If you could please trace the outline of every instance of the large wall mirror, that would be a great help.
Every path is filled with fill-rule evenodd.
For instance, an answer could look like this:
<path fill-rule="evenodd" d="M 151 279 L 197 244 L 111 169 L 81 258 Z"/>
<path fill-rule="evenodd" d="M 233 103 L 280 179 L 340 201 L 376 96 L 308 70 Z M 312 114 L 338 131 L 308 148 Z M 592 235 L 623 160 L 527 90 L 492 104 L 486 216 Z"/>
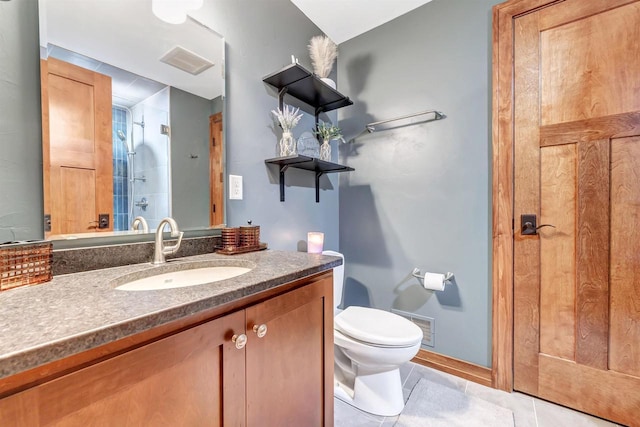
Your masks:
<path fill-rule="evenodd" d="M 43 105 L 43 158 L 45 222 L 45 236 L 50 239 L 72 239 L 133 233 L 132 224 L 136 217 L 143 217 L 152 233 L 164 216 L 173 216 L 183 230 L 215 228 L 224 224 L 224 157 L 222 128 L 224 104 L 224 38 L 189 16 L 183 24 L 167 24 L 152 14 L 151 0 L 39 0 Z"/>

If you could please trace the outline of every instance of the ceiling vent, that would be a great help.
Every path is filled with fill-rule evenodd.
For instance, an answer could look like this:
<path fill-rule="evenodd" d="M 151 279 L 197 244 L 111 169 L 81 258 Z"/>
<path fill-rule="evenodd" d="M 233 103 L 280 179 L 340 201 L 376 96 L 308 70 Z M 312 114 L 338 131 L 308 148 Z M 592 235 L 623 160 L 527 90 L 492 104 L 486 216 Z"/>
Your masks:
<path fill-rule="evenodd" d="M 194 53 L 179 46 L 176 46 L 159 59 L 160 61 L 196 76 L 197 75 L 214 66 L 214 63 Z"/>

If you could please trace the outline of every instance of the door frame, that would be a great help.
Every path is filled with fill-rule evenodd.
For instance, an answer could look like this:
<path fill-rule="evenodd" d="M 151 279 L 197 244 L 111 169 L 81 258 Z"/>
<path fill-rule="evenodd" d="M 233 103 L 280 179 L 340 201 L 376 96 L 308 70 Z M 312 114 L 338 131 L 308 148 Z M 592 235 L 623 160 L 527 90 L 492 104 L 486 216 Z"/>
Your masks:
<path fill-rule="evenodd" d="M 514 234 L 514 190 L 513 186 L 514 174 L 514 142 L 513 135 L 514 123 L 513 56 L 514 18 L 565 0 L 509 0 L 493 7 L 492 56 L 492 86 L 493 96 L 492 119 L 492 147 L 493 153 L 492 170 L 492 254 L 492 387 L 509 392 L 513 390 L 514 320 L 514 274 L 513 270 L 514 260 L 513 238 Z"/>
<path fill-rule="evenodd" d="M 209 116 L 209 218 L 209 226 L 218 226 L 224 223 L 224 204 L 225 200 L 224 193 L 224 164 L 223 160 L 224 140 L 224 127 L 223 112 L 219 112 Z M 216 212 L 213 212 L 213 205 L 216 205 Z M 215 128 L 219 124 L 219 133 Z"/>

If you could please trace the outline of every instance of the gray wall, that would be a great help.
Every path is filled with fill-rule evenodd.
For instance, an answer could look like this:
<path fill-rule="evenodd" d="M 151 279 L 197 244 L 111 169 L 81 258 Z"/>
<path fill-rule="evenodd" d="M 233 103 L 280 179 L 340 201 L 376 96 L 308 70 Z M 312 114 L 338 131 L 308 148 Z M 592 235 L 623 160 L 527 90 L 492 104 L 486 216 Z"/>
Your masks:
<path fill-rule="evenodd" d="M 216 114 L 214 113 L 222 112 L 224 107 L 224 100 L 222 96 L 219 96 L 211 100 L 211 114 Z"/>
<path fill-rule="evenodd" d="M 200 229 L 209 222 L 209 117 L 212 113 L 213 101 L 191 94 L 175 88 L 171 88 L 170 93 L 171 154 L 171 175 L 172 215 L 184 231 L 193 228 Z"/>
<path fill-rule="evenodd" d="M 408 126 L 361 136 L 353 143 L 342 147 L 341 160 L 357 170 L 340 179 L 340 247 L 346 258 L 346 305 L 368 305 L 385 309 L 395 309 L 435 318 L 435 347 L 427 349 L 485 366 L 491 364 L 491 231 L 490 134 L 491 8 L 497 0 L 436 0 L 339 46 L 339 86 L 356 104 L 339 112 L 340 124 L 347 135 L 360 134 L 366 123 L 431 109 L 441 110 L 448 116 L 444 120 Z M 443 292 L 431 293 L 421 288 L 415 278 L 407 277 L 414 267 L 431 272 L 454 272 L 456 281 Z"/>
<path fill-rule="evenodd" d="M 261 225 L 263 238 L 272 248 L 294 250 L 309 230 L 325 231 L 325 247 L 342 249 L 346 256 L 346 304 L 365 304 L 387 309 L 394 307 L 436 318 L 436 351 L 486 366 L 490 364 L 490 137 L 490 9 L 495 0 L 437 0 L 340 46 L 337 87 L 357 103 L 340 111 L 340 124 L 348 137 L 359 133 L 367 122 L 431 108 L 442 109 L 448 116 L 446 120 L 363 136 L 353 144 L 341 146 L 341 161 L 356 168 L 356 172 L 322 178 L 321 203 L 314 203 L 313 175 L 303 171 L 287 170 L 286 202 L 280 203 L 276 171 L 266 167 L 263 160 L 274 156 L 279 132 L 271 130 L 270 110 L 276 108 L 276 96 L 262 84 L 262 77 L 286 65 L 294 54 L 309 68 L 306 44 L 319 30 L 288 0 L 217 0 L 204 5 L 207 23 L 225 36 L 227 43 L 227 114 L 225 118 L 227 173 L 244 176 L 244 200 L 228 202 L 228 224 L 241 226 L 248 218 Z M 0 2 L 0 218 L 0 241 L 42 237 L 41 135 L 37 6 L 35 1 Z M 455 284 L 444 293 L 430 294 L 417 287 L 414 279 L 405 280 L 414 266 L 429 271 L 455 273 Z M 297 136 L 314 125 L 308 114 L 294 131 Z"/>
<path fill-rule="evenodd" d="M 227 201 L 227 222 L 231 225 L 242 225 L 249 219 L 262 226 L 262 240 L 268 242 L 271 248 L 297 250 L 299 241 L 305 240 L 307 231 L 325 231 L 327 247 L 338 248 L 338 177 L 322 177 L 322 186 L 332 191 L 322 191 L 321 203 L 315 204 L 314 179 L 310 173 L 294 170 L 287 172 L 287 202 L 279 202 L 278 173 L 266 167 L 264 160 L 275 156 L 275 146 L 280 134 L 271 129 L 270 110 L 277 107 L 276 97 L 262 84 L 262 77 L 290 63 L 290 54 L 298 55 L 302 64 L 309 67 L 306 45 L 311 37 L 321 33 L 289 0 L 257 1 L 253 0 L 218 0 L 207 2 L 200 13 L 204 21 L 226 37 L 228 115 L 225 119 L 227 173 L 244 176 L 244 201 Z M 38 238 L 42 236 L 41 141 L 37 1 L 0 2 L 0 107 L 0 189 L 0 242 L 16 238 Z M 313 119 L 308 114 L 294 131 L 296 136 L 312 127 Z M 17 56 L 19 60 L 5 60 Z"/>
<path fill-rule="evenodd" d="M 38 10 L 36 1 L 16 1 L 6 2 L 0 1 L 0 181 L 0 243 L 12 240 L 39 239 L 43 237 L 42 149 L 41 134 L 40 80 L 38 30 Z"/>
<path fill-rule="evenodd" d="M 277 108 L 277 97 L 262 83 L 262 78 L 290 63 L 292 54 L 299 58 L 302 65 L 311 68 L 306 46 L 311 37 L 322 33 L 288 0 L 218 0 L 206 3 L 198 17 L 224 36 L 227 44 L 226 53 L 227 105 L 225 121 L 226 156 L 227 174 L 243 175 L 244 200 L 227 200 L 227 223 L 232 226 L 244 225 L 248 219 L 261 226 L 261 239 L 274 249 L 296 250 L 300 241 L 305 241 L 307 231 L 321 231 L 325 233 L 325 248 L 338 248 L 338 176 L 322 177 L 321 184 L 325 189 L 321 191 L 320 203 L 315 204 L 314 175 L 308 172 L 291 169 L 286 172 L 286 202 L 279 202 L 278 171 L 265 166 L 264 160 L 275 157 L 275 147 L 281 132 L 274 131 L 270 111 Z M 293 132 L 296 137 L 313 127 L 313 117 L 307 114 Z"/>

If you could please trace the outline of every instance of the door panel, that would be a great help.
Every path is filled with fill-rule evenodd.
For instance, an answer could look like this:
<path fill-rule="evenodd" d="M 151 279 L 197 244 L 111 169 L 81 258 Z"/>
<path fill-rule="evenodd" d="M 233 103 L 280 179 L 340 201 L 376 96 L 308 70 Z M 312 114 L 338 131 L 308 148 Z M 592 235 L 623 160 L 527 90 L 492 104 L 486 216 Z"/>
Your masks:
<path fill-rule="evenodd" d="M 640 137 L 619 139 L 612 141 L 611 150 L 611 243 L 610 300 L 611 319 L 610 338 L 610 369 L 623 373 L 640 377 Z"/>
<path fill-rule="evenodd" d="M 582 142 L 578 146 L 578 184 L 577 241 L 577 262 L 576 317 L 576 362 L 596 368 L 607 369 L 608 321 L 609 235 L 608 231 L 609 217 L 609 157 L 610 145 L 608 140 Z"/>
<path fill-rule="evenodd" d="M 112 125 L 111 110 L 111 78 L 53 58 L 42 62 L 43 78 L 43 124 L 44 186 L 45 213 L 51 214 L 51 234 L 61 234 L 112 230 L 112 220 L 109 228 L 97 229 L 98 214 L 108 214 L 113 219 Z"/>
<path fill-rule="evenodd" d="M 64 212 L 64 217 L 56 219 L 61 229 L 71 230 L 76 228 L 78 224 L 86 224 L 88 230 L 98 216 L 95 205 L 91 203 L 86 203 L 86 200 L 94 200 L 96 196 L 95 193 L 95 170 L 70 167 L 59 167 L 51 175 L 53 182 L 60 183 L 57 187 L 52 189 L 52 205 L 57 213 Z"/>
<path fill-rule="evenodd" d="M 552 8 L 566 8 L 565 21 L 558 21 L 557 12 L 542 11 L 540 32 L 541 86 L 541 124 L 545 125 L 599 117 L 640 110 L 640 98 L 632 91 L 626 91 L 626 84 L 640 73 L 640 59 L 636 42 L 640 37 L 640 28 L 637 24 L 640 14 L 640 5 L 636 3 L 605 11 L 589 10 L 587 14 L 575 8 L 576 2 L 572 1 L 563 6 L 559 5 Z M 610 2 L 604 2 L 607 8 L 612 6 Z"/>
<path fill-rule="evenodd" d="M 574 357 L 575 338 L 574 334 L 575 326 L 574 316 L 576 267 L 575 248 L 576 166 L 576 145 L 561 145 L 541 148 L 541 177 L 540 224 L 553 224 L 556 228 L 540 228 L 540 352 L 569 359 Z"/>
<path fill-rule="evenodd" d="M 50 145 L 52 150 L 63 150 L 73 152 L 94 154 L 95 150 L 94 140 L 95 136 L 95 108 L 94 89 L 93 85 L 73 80 L 69 78 L 51 73 L 48 78 L 50 106 Z"/>
<path fill-rule="evenodd" d="M 578 0 L 566 0 L 532 13 L 519 16 L 514 22 L 514 215 L 517 222 L 521 214 L 537 214 L 539 224 L 552 224 L 556 228 L 542 227 L 536 235 L 523 235 L 518 229 L 514 233 L 514 388 L 546 399 L 625 424 L 633 425 L 640 410 L 640 299 L 640 160 L 640 29 L 640 1 L 585 2 Z"/>

